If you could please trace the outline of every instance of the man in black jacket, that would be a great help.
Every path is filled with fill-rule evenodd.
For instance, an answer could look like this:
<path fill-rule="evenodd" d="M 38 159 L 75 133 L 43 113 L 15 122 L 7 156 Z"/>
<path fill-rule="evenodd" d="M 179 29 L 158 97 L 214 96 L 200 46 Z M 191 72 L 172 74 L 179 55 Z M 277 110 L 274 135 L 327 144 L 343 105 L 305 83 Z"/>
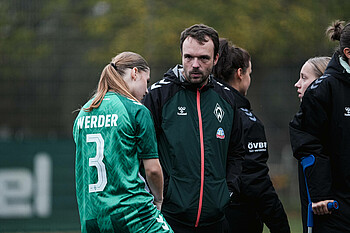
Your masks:
<path fill-rule="evenodd" d="M 180 40 L 180 45 L 182 57 L 182 65 L 178 65 L 168 71 L 162 80 L 152 85 L 144 100 L 145 106 L 149 108 L 153 116 L 156 129 L 160 160 L 164 175 L 164 199 L 162 207 L 162 213 L 175 232 L 223 232 L 224 209 L 230 198 L 230 194 L 237 195 L 239 191 L 239 175 L 241 171 L 241 162 L 245 153 L 242 143 L 242 137 L 241 120 L 238 114 L 230 92 L 221 84 L 215 81 L 211 76 L 212 69 L 218 58 L 218 47 L 219 43 L 218 34 L 213 28 L 201 24 L 194 25 L 182 32 Z"/>

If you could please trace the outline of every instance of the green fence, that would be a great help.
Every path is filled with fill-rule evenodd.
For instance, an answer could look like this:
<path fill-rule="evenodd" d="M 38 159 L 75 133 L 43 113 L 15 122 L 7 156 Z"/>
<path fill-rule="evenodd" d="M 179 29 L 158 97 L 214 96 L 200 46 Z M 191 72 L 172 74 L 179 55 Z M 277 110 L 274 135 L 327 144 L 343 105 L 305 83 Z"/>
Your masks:
<path fill-rule="evenodd" d="M 78 231 L 80 226 L 77 206 L 75 194 L 75 176 L 74 172 L 75 152 L 75 146 L 73 140 L 47 141 L 23 141 L 19 142 L 9 141 L 0 141 L 0 154 L 1 158 L 0 167 L 0 232 L 27 231 Z"/>

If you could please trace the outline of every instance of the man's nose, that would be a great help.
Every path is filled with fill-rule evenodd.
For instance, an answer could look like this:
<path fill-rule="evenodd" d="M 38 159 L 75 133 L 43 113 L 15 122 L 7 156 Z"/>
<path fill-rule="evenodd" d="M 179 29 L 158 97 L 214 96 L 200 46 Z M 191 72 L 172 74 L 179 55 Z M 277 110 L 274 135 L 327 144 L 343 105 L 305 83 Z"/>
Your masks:
<path fill-rule="evenodd" d="M 199 59 L 198 58 L 194 58 L 193 62 L 192 67 L 198 68 L 200 66 L 199 61 Z"/>

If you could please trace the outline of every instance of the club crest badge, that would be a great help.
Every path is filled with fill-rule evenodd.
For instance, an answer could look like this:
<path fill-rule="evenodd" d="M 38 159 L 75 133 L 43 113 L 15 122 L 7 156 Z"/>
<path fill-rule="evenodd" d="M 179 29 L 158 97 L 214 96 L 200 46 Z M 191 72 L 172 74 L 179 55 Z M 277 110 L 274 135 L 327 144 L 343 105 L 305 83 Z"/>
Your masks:
<path fill-rule="evenodd" d="M 223 129 L 221 128 L 222 127 L 218 128 L 216 135 L 216 138 L 223 139 L 225 138 L 225 134 Z"/>
<path fill-rule="evenodd" d="M 214 112 L 213 112 L 219 122 L 221 123 L 225 113 L 224 112 L 220 105 L 217 103 L 215 107 Z"/>

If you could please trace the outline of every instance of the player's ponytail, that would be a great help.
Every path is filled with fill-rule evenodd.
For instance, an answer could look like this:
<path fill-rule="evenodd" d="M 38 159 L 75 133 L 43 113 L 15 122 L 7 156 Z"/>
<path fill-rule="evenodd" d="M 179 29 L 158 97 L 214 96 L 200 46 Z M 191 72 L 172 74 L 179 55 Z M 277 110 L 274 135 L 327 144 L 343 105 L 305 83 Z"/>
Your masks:
<path fill-rule="evenodd" d="M 144 58 L 138 54 L 131 52 L 122 52 L 112 59 L 111 63 L 106 66 L 103 70 L 101 74 L 97 89 L 94 95 L 92 103 L 89 107 L 83 110 L 89 112 L 95 108 L 99 107 L 103 99 L 108 91 L 113 91 L 131 99 L 138 101 L 130 92 L 127 84 L 124 80 L 123 77 L 125 74 L 126 69 L 131 69 L 135 67 L 140 70 L 145 71 L 149 70 L 149 66 Z"/>
<path fill-rule="evenodd" d="M 343 51 L 344 51 L 344 48 L 350 48 L 350 23 L 347 23 L 344 27 L 343 24 L 345 23 L 344 21 L 336 20 L 327 28 L 326 33 L 330 39 L 330 40 L 335 41 L 340 41 L 339 47 L 337 51 L 343 58 L 346 61 L 348 61 L 348 59 L 345 55 Z"/>
<path fill-rule="evenodd" d="M 231 68 L 232 60 L 232 56 L 230 56 L 230 51 L 229 51 L 232 46 L 230 42 L 224 38 L 220 38 L 219 43 L 219 58 L 216 65 L 213 67 L 213 71 L 214 77 L 220 80 L 227 82 L 229 81 L 228 78 L 234 72 L 234 68 L 232 66 Z"/>
<path fill-rule="evenodd" d="M 343 29 L 343 25 L 344 21 L 336 20 L 327 28 L 326 33 L 328 36 L 330 40 L 335 41 L 335 40 L 340 41 L 340 39 L 341 33 Z"/>

